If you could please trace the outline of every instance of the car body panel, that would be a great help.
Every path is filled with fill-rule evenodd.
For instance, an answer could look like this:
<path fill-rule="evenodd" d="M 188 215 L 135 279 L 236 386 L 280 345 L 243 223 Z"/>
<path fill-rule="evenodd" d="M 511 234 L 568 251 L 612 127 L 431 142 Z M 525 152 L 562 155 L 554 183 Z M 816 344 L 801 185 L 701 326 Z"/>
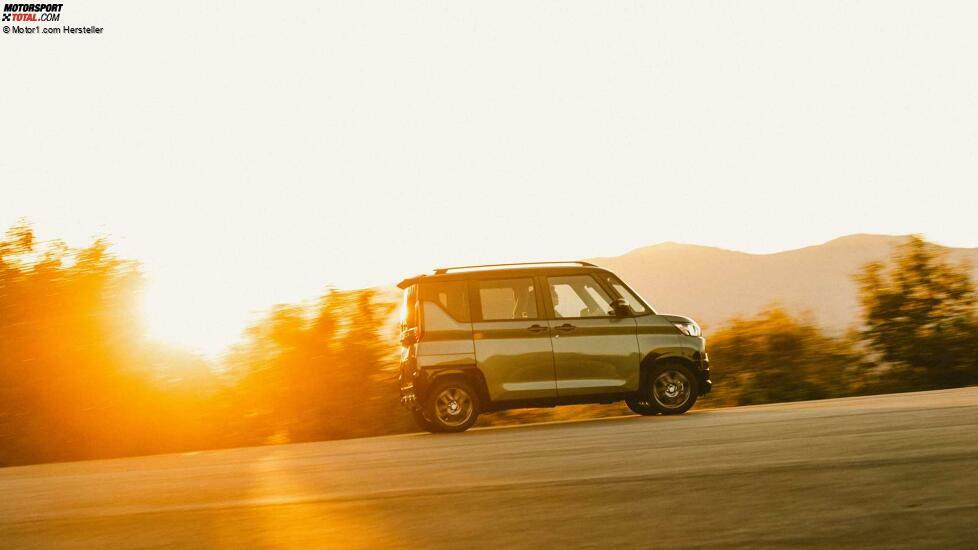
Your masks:
<path fill-rule="evenodd" d="M 636 338 L 636 324 L 634 318 L 600 318 L 560 319 L 549 320 L 553 345 L 557 390 L 558 396 L 634 391 L 638 389 L 640 356 L 638 342 Z M 569 330 L 561 330 L 562 327 L 574 327 Z"/>
<path fill-rule="evenodd" d="M 476 364 L 485 379 L 490 399 L 497 401 L 515 399 L 551 398 L 556 396 L 553 351 L 548 330 L 538 330 L 532 327 L 546 327 L 546 321 L 534 320 L 514 320 L 508 321 L 473 322 L 473 336 Z"/>
<path fill-rule="evenodd" d="M 649 314 L 633 318 L 637 326 L 637 339 L 642 361 L 652 361 L 667 357 L 683 357 L 683 347 L 680 339 L 681 333 L 664 316 L 656 314 Z"/>
<path fill-rule="evenodd" d="M 453 318 L 436 305 L 426 301 L 422 306 L 423 339 L 417 343 L 417 353 L 419 357 L 423 357 L 447 355 L 467 355 L 471 357 L 475 354 L 472 338 L 473 331 L 471 322 L 459 321 Z"/>
<path fill-rule="evenodd" d="M 464 367 L 472 365 L 476 363 L 476 357 L 474 352 L 472 353 L 463 353 L 430 355 L 422 355 L 417 357 L 417 364 L 418 368 Z"/>

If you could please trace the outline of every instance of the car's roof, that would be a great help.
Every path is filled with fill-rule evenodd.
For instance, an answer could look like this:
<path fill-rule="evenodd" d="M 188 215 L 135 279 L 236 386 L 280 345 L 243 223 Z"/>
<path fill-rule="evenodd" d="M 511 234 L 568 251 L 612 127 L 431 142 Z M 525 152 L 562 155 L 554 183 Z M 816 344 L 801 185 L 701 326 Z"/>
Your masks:
<path fill-rule="evenodd" d="M 403 289 L 419 282 L 480 279 L 497 278 L 508 275 L 528 277 L 536 275 L 568 274 L 594 272 L 607 272 L 607 270 L 586 262 L 542 262 L 530 264 L 514 264 L 483 266 L 466 266 L 458 268 L 445 268 L 437 269 L 431 274 L 423 274 L 408 278 L 400 282 L 397 286 Z"/>

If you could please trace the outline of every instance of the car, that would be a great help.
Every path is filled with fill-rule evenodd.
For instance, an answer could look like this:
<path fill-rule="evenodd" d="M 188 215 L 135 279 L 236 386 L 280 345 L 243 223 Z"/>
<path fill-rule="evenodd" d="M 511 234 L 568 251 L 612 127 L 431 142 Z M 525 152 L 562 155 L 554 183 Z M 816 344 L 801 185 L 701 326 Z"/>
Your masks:
<path fill-rule="evenodd" d="M 401 349 L 399 371 L 401 401 L 411 412 L 419 428 L 431 432 L 461 432 L 470 428 L 481 414 L 517 408 L 625 401 L 630 409 L 639 415 L 682 414 L 712 388 L 708 355 L 699 324 L 685 316 L 660 314 L 611 271 L 583 261 L 478 265 L 442 268 L 403 280 L 398 285 L 403 291 L 400 330 Z"/>

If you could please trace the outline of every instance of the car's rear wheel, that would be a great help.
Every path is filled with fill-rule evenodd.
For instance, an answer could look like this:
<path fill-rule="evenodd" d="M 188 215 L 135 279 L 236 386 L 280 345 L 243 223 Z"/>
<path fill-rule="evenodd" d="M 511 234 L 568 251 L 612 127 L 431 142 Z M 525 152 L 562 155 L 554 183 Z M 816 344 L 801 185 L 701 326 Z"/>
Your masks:
<path fill-rule="evenodd" d="M 437 428 L 429 419 L 425 417 L 423 411 L 419 409 L 416 409 L 412 411 L 413 418 L 417 426 L 421 429 L 428 432 L 437 433 Z"/>
<path fill-rule="evenodd" d="M 688 368 L 678 363 L 670 363 L 653 368 L 647 377 L 645 383 L 636 396 L 626 399 L 626 403 L 633 412 L 643 415 L 666 414 L 664 415 L 682 414 L 691 408 L 695 403 L 698 397 L 698 384 L 696 378 Z"/>
<path fill-rule="evenodd" d="M 445 380 L 437 381 L 431 386 L 423 410 L 423 418 L 431 423 L 431 432 L 461 432 L 466 430 L 474 424 L 478 417 L 480 404 L 478 396 L 469 383 L 460 378 L 450 378 Z"/>

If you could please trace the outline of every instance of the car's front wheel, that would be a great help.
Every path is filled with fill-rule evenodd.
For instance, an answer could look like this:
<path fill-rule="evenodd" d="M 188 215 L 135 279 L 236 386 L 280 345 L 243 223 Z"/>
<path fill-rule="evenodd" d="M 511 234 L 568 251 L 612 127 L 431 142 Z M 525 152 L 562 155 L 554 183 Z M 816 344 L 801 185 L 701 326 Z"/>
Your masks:
<path fill-rule="evenodd" d="M 644 415 L 666 414 L 664 415 L 682 414 L 691 408 L 695 403 L 698 397 L 698 386 L 696 378 L 688 368 L 679 364 L 665 364 L 654 368 L 650 371 L 643 386 L 635 396 L 626 399 L 626 403 L 633 412 Z"/>
<path fill-rule="evenodd" d="M 431 432 L 461 432 L 466 430 L 474 424 L 478 417 L 480 404 L 478 396 L 469 383 L 459 378 L 451 378 L 444 380 L 436 381 L 429 390 L 427 398 L 423 408 L 423 418 L 431 423 Z"/>

